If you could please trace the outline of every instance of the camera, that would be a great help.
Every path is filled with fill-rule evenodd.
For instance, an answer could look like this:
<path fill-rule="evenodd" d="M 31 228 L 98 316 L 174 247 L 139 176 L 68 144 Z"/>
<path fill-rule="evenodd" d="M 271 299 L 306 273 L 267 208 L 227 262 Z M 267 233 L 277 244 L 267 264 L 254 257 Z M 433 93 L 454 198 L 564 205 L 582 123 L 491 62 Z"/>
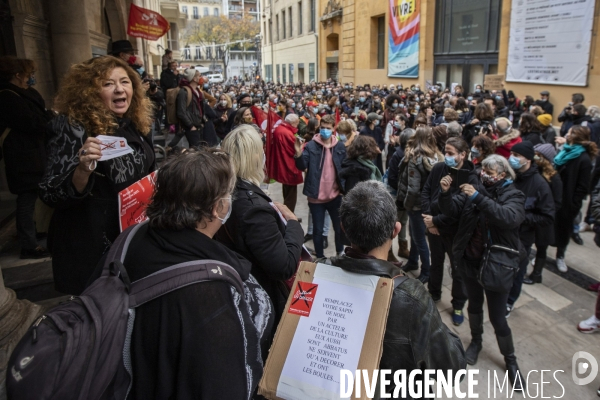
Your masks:
<path fill-rule="evenodd" d="M 493 132 L 493 127 L 492 127 L 490 122 L 484 121 L 480 121 L 480 123 L 474 126 L 474 128 L 478 133 L 487 134 L 492 134 Z"/>

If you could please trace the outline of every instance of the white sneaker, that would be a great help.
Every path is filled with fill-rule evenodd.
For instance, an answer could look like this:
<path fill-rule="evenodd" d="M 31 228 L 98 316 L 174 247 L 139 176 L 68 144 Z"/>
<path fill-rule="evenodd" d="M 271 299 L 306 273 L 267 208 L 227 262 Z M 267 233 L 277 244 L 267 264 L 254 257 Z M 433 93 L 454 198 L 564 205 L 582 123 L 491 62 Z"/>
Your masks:
<path fill-rule="evenodd" d="M 530 260 L 531 265 L 534 266 L 535 266 L 535 258 L 532 258 L 534 259 Z"/>
<path fill-rule="evenodd" d="M 583 333 L 592 333 L 600 329 L 600 320 L 594 315 L 592 316 L 586 320 L 580 322 L 577 327 L 578 330 Z"/>
<path fill-rule="evenodd" d="M 565 273 L 569 270 L 568 269 L 564 260 L 564 258 L 557 258 L 556 260 L 556 264 L 559 271 L 563 273 Z"/>
<path fill-rule="evenodd" d="M 581 222 L 579 226 L 579 230 L 580 234 L 582 232 L 591 231 L 592 229 L 592 228 L 589 224 L 585 222 Z"/>

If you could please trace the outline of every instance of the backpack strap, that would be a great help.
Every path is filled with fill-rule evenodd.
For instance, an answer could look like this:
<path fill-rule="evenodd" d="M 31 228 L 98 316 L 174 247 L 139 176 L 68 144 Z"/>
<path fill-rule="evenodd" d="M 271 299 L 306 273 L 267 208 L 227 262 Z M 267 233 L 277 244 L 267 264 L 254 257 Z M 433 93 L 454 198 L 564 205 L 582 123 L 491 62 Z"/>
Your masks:
<path fill-rule="evenodd" d="M 233 286 L 241 296 L 243 293 L 243 284 L 239 275 L 235 269 L 227 264 L 216 260 L 198 260 L 174 265 L 156 272 L 141 279 L 131 284 L 129 299 L 129 308 L 135 308 L 150 301 L 183 287 L 202 282 L 211 281 L 223 281 Z"/>
<path fill-rule="evenodd" d="M 184 86 L 182 87 L 186 90 L 187 94 L 186 107 L 190 107 L 189 106 L 191 103 L 193 96 L 191 88 L 187 87 L 188 86 Z"/>
<path fill-rule="evenodd" d="M 102 276 L 107 276 L 113 267 L 111 266 L 118 260 L 121 267 L 122 266 L 130 243 L 134 236 L 141 227 L 147 223 L 147 220 L 144 222 L 130 226 L 118 236 L 116 240 L 112 244 L 106 257 L 104 267 L 102 272 Z M 121 273 L 126 277 L 125 268 L 118 268 Z"/>

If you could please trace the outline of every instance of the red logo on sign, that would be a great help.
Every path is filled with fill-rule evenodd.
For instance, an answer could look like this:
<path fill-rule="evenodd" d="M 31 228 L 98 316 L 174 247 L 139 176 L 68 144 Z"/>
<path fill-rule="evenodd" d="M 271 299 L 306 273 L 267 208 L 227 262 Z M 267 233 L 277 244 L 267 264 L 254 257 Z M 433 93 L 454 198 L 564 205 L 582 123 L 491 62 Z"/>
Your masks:
<path fill-rule="evenodd" d="M 296 291 L 293 296 L 291 304 L 288 311 L 289 313 L 296 314 L 302 316 L 309 316 L 316 294 L 318 285 L 306 282 L 298 282 Z"/>
<path fill-rule="evenodd" d="M 120 145 L 121 147 L 125 147 L 126 146 L 125 141 L 120 141 Z"/>

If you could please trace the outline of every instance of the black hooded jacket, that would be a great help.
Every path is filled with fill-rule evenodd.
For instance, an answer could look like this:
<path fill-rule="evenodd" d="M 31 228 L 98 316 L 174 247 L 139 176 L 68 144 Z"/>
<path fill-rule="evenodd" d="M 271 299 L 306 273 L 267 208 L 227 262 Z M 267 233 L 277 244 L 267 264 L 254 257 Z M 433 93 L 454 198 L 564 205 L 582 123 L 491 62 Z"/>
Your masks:
<path fill-rule="evenodd" d="M 527 247 L 532 245 L 535 241 L 535 237 L 536 227 L 551 229 L 553 224 L 555 214 L 554 199 L 550 187 L 545 179 L 539 174 L 537 166 L 533 162 L 529 169 L 522 173 L 518 173 L 514 183 L 515 188 L 521 191 L 525 196 L 525 219 L 521 226 L 519 234 L 521 242 Z"/>
<path fill-rule="evenodd" d="M 371 175 L 371 170 L 367 167 L 362 164 L 356 159 L 352 159 L 346 158 L 342 163 L 342 169 L 340 172 L 340 177 L 345 181 L 344 192 L 347 193 L 355 186 L 360 182 L 366 181 L 370 179 Z"/>
<path fill-rule="evenodd" d="M 458 229 L 458 219 L 447 216 L 442 213 L 438 202 L 441 191 L 440 181 L 444 177 L 450 174 L 450 168 L 444 163 L 436 163 L 432 169 L 421 193 L 421 205 L 422 213 L 433 216 L 433 223 L 442 235 L 455 235 Z M 471 161 L 465 160 L 461 169 L 470 171 L 468 184 L 469 183 L 475 187 L 480 181 L 475 167 Z M 453 194 L 457 194 L 461 192 L 458 186 L 453 186 L 450 190 Z"/>

